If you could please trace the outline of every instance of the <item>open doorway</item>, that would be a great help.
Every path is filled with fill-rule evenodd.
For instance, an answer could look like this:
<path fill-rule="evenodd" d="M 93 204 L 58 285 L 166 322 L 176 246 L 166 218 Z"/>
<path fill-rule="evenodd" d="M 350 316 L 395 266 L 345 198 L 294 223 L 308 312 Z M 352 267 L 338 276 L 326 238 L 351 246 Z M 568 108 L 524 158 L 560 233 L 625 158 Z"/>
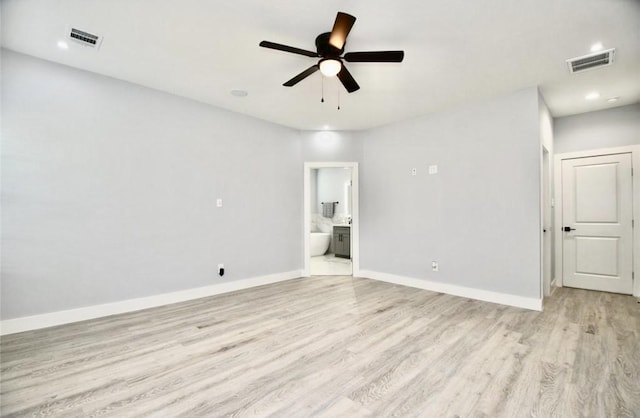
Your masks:
<path fill-rule="evenodd" d="M 318 162 L 314 163 L 305 163 L 304 168 L 304 272 L 304 276 L 323 275 L 354 275 L 358 270 L 358 165 L 354 162 Z"/>

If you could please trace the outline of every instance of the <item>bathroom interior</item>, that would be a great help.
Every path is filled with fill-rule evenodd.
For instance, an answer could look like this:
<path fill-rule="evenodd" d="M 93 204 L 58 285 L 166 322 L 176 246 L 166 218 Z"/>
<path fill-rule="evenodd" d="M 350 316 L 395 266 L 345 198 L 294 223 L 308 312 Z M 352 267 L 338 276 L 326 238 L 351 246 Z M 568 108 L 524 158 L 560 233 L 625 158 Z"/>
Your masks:
<path fill-rule="evenodd" d="M 351 244 L 352 173 L 352 169 L 349 167 L 311 168 L 310 177 L 310 223 L 311 236 L 310 241 L 310 275 L 352 275 Z"/>

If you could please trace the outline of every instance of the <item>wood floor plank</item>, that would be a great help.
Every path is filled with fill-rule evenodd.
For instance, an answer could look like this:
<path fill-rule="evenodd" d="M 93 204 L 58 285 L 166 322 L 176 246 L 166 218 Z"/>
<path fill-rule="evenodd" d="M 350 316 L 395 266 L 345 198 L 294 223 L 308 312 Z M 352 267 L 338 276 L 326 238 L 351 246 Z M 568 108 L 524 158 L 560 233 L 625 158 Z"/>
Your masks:
<path fill-rule="evenodd" d="M 36 416 L 70 417 L 111 416 L 116 417 L 275 416 L 320 417 L 437 416 L 484 417 L 545 416 L 572 417 L 591 416 L 640 417 L 640 305 L 630 296 L 562 288 L 546 299 L 544 312 L 534 312 L 364 279 L 333 275 L 288 281 L 207 298 L 51 328 L 3 336 L 0 341 L 0 415 L 9 417 Z"/>

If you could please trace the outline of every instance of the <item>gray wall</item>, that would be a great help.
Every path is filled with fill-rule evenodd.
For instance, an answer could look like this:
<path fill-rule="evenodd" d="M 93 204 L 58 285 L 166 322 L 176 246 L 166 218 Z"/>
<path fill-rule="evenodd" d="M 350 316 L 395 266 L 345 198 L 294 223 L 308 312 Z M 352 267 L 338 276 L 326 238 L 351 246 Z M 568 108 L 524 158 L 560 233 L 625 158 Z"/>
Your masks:
<path fill-rule="evenodd" d="M 5 51 L 3 57 L 2 99 L 3 103 L 2 149 L 2 319 L 7 319 L 151 295 L 302 268 L 302 174 L 299 134 L 295 131 L 117 80 Z M 217 263 L 225 263 L 226 275 L 222 279 L 217 276 Z M 216 209 L 215 198 L 224 198 L 224 208 Z"/>
<path fill-rule="evenodd" d="M 315 209 L 312 205 L 312 210 L 321 214 L 323 211 L 322 202 L 340 202 L 335 208 L 335 214 L 349 214 L 347 210 L 348 203 L 345 199 L 345 184 L 351 180 L 351 170 L 346 170 L 343 168 L 322 168 L 315 170 L 317 173 L 317 191 L 316 204 Z"/>
<path fill-rule="evenodd" d="M 2 318 L 7 319 L 135 298 L 302 268 L 302 178 L 304 161 L 355 161 L 360 163 L 361 267 L 365 269 L 538 298 L 540 270 L 539 212 L 540 144 L 537 92 L 534 88 L 366 132 L 299 132 L 156 91 L 11 52 L 3 52 L 2 109 Z M 216 276 L 216 264 L 223 262 L 228 272 L 222 280 Z M 439 164 L 439 175 L 427 175 L 428 164 Z M 430 260 L 439 260 L 441 272 L 430 272 Z M 216 197 L 224 198 L 224 208 L 215 208 Z M 418 176 L 410 176 L 410 168 L 417 167 Z"/>
<path fill-rule="evenodd" d="M 361 269 L 376 271 L 535 298 L 540 297 L 540 127 L 537 89 L 531 88 L 503 97 L 425 116 L 420 118 L 361 133 L 364 163 L 361 177 L 360 214 Z M 440 172 L 434 176 L 426 173 L 430 164 L 437 164 Z M 431 272 L 431 260 L 439 261 L 440 272 Z M 410 175 L 412 167 L 417 168 L 417 176 Z"/>
<path fill-rule="evenodd" d="M 558 118 L 554 119 L 555 154 L 560 153 L 640 144 L 640 104 L 634 104 L 601 111 L 596 111 L 583 114 Z"/>
<path fill-rule="evenodd" d="M 362 156 L 363 144 L 357 132 L 343 131 L 301 131 L 300 135 L 301 157 L 303 162 L 358 162 L 362 160 Z"/>

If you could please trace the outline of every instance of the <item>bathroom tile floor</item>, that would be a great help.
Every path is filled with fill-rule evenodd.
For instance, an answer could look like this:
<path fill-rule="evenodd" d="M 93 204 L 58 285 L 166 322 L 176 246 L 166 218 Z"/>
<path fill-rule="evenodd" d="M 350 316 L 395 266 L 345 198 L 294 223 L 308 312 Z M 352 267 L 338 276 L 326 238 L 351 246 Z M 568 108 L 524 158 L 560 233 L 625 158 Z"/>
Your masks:
<path fill-rule="evenodd" d="M 311 275 L 352 275 L 352 264 L 351 260 L 337 257 L 333 254 L 324 254 L 326 255 L 311 257 L 310 271 Z"/>

